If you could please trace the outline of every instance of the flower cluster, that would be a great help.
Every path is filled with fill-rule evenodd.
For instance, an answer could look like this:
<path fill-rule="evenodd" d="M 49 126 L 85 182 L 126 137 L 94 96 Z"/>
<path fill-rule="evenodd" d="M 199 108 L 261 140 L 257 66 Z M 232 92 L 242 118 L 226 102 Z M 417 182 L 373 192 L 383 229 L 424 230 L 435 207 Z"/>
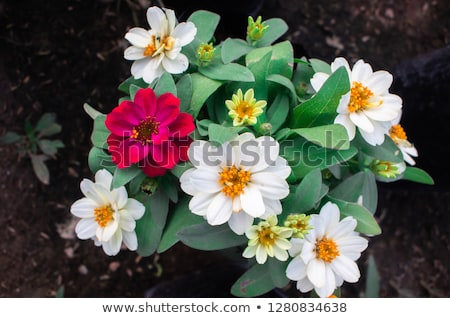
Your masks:
<path fill-rule="evenodd" d="M 184 22 L 178 23 L 172 10 L 152 7 L 146 12 L 150 29 L 132 28 L 124 35 L 131 45 L 124 52 L 125 60 L 132 60 L 131 76 L 118 87 L 125 95 L 108 114 L 102 114 L 87 104 L 84 109 L 93 119 L 92 146 L 88 160 L 90 168 L 95 175 L 95 183 L 86 179 L 81 182 L 81 190 L 85 197 L 72 204 L 71 213 L 80 219 L 75 231 L 80 239 L 91 239 L 109 255 L 116 255 L 123 246 L 142 255 L 164 252 L 180 241 L 189 247 L 205 250 L 220 250 L 234 247 L 248 268 L 230 289 L 235 296 L 257 296 L 294 281 L 299 292 L 314 292 L 322 298 L 338 293 L 344 282 L 355 283 L 361 278 L 357 262 L 368 245 L 368 237 L 382 233 L 374 215 L 377 208 L 377 182 L 390 182 L 402 179 L 427 184 L 434 182 L 426 172 L 413 166 L 418 153 L 400 124 L 403 107 L 401 98 L 389 92 L 393 77 L 386 71 L 373 71 L 369 64 L 360 59 L 352 66 L 341 56 L 330 64 L 316 59 L 296 58 L 290 41 L 278 41 L 287 30 L 287 24 L 281 19 L 248 18 L 247 39 L 228 38 L 219 44 L 215 42 L 214 33 L 221 17 L 211 12 L 197 10 Z"/>

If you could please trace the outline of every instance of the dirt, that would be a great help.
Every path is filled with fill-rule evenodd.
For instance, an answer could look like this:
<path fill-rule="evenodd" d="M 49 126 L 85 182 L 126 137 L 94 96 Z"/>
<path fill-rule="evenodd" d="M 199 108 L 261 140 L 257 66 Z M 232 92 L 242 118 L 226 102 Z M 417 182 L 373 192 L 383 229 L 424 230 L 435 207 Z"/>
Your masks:
<path fill-rule="evenodd" d="M 81 196 L 79 184 L 82 178 L 92 178 L 87 163 L 87 155 L 90 148 L 91 119 L 83 112 L 82 105 L 86 102 L 107 113 L 115 106 L 120 95 L 116 85 L 129 76 L 129 63 L 123 59 L 123 51 L 127 44 L 123 37 L 127 29 L 135 25 L 146 26 L 145 11 L 151 1 L 118 1 L 110 0 L 88 1 L 64 0 L 58 1 L 0 1 L 0 136 L 8 131 L 23 132 L 25 119 L 35 122 L 44 112 L 55 112 L 63 130 L 59 137 L 66 145 L 54 160 L 47 161 L 50 172 L 50 185 L 45 185 L 37 181 L 28 158 L 19 158 L 14 145 L 0 145 L 0 297 L 53 297 L 64 288 L 64 297 L 143 297 L 149 289 L 185 275 L 194 278 L 201 274 L 203 269 L 222 265 L 226 259 L 216 253 L 195 251 L 180 245 L 162 254 L 144 258 L 125 250 L 115 257 L 108 257 L 90 241 L 79 241 L 73 234 L 74 220 L 69 213 L 70 205 Z M 285 37 L 293 42 L 297 56 L 305 55 L 331 61 L 338 55 L 354 60 L 361 57 L 378 69 L 395 70 L 402 62 L 444 47 L 450 41 L 450 6 L 446 0 L 426 1 L 412 0 L 393 1 L 387 0 L 365 3 L 353 0 L 331 5 L 325 0 L 305 1 L 267 0 L 262 7 L 229 6 L 212 8 L 224 15 L 218 40 L 227 32 L 238 37 L 246 24 L 236 24 L 237 17 L 261 13 L 264 18 L 279 17 L 286 20 L 290 29 Z M 409 126 L 419 152 L 418 166 L 430 168 L 439 182 L 433 187 L 406 183 L 380 184 L 379 205 L 377 215 L 384 234 L 370 239 L 369 248 L 360 265 L 364 275 L 368 254 L 374 255 L 380 274 L 380 295 L 384 297 L 450 297 L 449 262 L 450 184 L 440 173 L 449 150 L 427 148 L 427 129 L 434 129 L 434 141 L 438 143 L 448 136 L 439 134 L 439 127 L 428 121 L 424 127 Z M 191 9 L 181 1 L 165 1 L 166 5 L 180 11 L 180 20 L 186 17 Z M 344 288 L 344 296 L 360 296 L 364 290 L 364 281 Z M 210 2 L 193 1 L 192 5 L 209 9 Z M 184 279 L 182 287 L 188 290 L 192 283 Z M 438 112 L 433 115 L 443 122 L 447 119 Z M 414 117 L 414 105 L 410 105 L 409 118 Z"/>

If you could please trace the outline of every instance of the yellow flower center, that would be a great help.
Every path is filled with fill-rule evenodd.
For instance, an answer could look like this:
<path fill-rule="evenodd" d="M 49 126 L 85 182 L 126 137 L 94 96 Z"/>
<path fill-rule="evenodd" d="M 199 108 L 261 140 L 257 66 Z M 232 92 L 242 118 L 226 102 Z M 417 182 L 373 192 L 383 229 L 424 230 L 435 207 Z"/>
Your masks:
<path fill-rule="evenodd" d="M 152 140 L 152 136 L 158 134 L 158 131 L 160 123 L 156 121 L 154 117 L 147 116 L 144 120 L 141 121 L 139 125 L 134 127 L 132 131 L 132 133 L 130 137 L 141 142 L 142 144 L 146 144 L 151 142 Z"/>
<path fill-rule="evenodd" d="M 395 140 L 396 139 L 407 140 L 407 137 L 403 127 L 399 124 L 396 125 L 392 126 L 389 132 L 390 137 Z"/>
<path fill-rule="evenodd" d="M 107 205 L 99 207 L 98 207 L 94 209 L 94 212 L 95 220 L 98 224 L 101 227 L 105 227 L 108 223 L 109 221 L 113 219 L 113 210 L 111 206 L 112 205 Z"/>
<path fill-rule="evenodd" d="M 271 228 L 264 228 L 257 234 L 259 234 L 259 238 L 260 244 L 267 247 L 269 246 L 273 246 L 275 242 L 275 240 L 277 236 L 274 232 L 271 231 Z"/>
<path fill-rule="evenodd" d="M 218 179 L 219 184 L 223 186 L 221 191 L 227 196 L 234 198 L 234 197 L 244 193 L 244 190 L 247 184 L 250 180 L 251 175 L 249 171 L 244 170 L 240 168 L 236 168 L 235 166 L 230 166 L 232 167 L 227 167 L 223 168 L 223 171 L 219 173 L 219 181 Z"/>
<path fill-rule="evenodd" d="M 316 258 L 322 259 L 324 261 L 329 263 L 329 262 L 333 261 L 336 257 L 340 255 L 340 253 L 337 244 L 332 240 L 326 238 L 322 238 L 316 242 L 315 250 L 316 256 Z"/>
<path fill-rule="evenodd" d="M 354 112 L 358 112 L 366 109 L 370 106 L 369 99 L 374 95 L 372 91 L 367 87 L 358 82 L 353 82 L 350 94 L 350 101 L 348 107 L 348 111 L 352 113 Z"/>
<path fill-rule="evenodd" d="M 155 55 L 156 52 L 158 54 L 165 50 L 171 51 L 175 43 L 175 39 L 171 36 L 166 36 L 161 39 L 161 37 L 157 36 L 155 38 L 154 34 L 151 38 L 151 41 L 146 47 L 143 54 L 147 57 L 151 57 Z"/>
<path fill-rule="evenodd" d="M 237 105 L 236 110 L 235 110 L 239 117 L 242 118 L 251 117 L 253 114 L 254 109 L 254 105 L 250 105 L 247 101 L 242 101 Z"/>

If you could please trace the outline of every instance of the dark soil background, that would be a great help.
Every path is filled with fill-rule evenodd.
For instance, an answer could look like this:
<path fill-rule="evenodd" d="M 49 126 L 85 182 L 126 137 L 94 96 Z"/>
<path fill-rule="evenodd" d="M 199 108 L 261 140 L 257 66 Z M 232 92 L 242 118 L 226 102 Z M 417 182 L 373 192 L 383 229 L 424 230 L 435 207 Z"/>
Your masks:
<path fill-rule="evenodd" d="M 130 62 L 123 60 L 123 51 L 128 45 L 123 37 L 127 29 L 137 25 L 146 27 L 145 12 L 147 7 L 158 3 L 146 0 L 106 0 L 0 1 L 0 136 L 9 131 L 22 133 L 26 117 L 34 123 L 44 112 L 55 112 L 63 130 L 59 137 L 66 145 L 54 160 L 47 161 L 51 173 L 50 186 L 43 185 L 35 178 L 28 158 L 19 158 L 15 145 L 0 145 L 0 297 L 52 297 L 64 286 L 64 297 L 144 297 L 149 289 L 182 277 L 209 281 L 210 285 L 199 285 L 183 278 L 171 294 L 153 290 L 152 295 L 203 296 L 227 295 L 227 291 L 240 272 L 230 270 L 231 280 L 217 280 L 206 268 L 221 268 L 227 259 L 215 253 L 195 251 L 179 245 L 160 255 L 141 259 L 135 252 L 123 251 L 116 257 L 108 257 L 90 241 L 79 241 L 73 234 L 74 220 L 69 213 L 70 205 L 81 196 L 78 185 L 83 177 L 92 178 L 87 163 L 92 123 L 81 107 L 86 102 L 103 112 L 110 112 L 121 96 L 117 89 L 118 84 L 129 76 Z M 219 41 L 225 36 L 245 36 L 246 16 L 262 14 L 263 18 L 278 17 L 285 19 L 290 28 L 285 37 L 293 42 L 298 57 L 304 55 L 323 59 L 330 62 L 337 56 L 343 56 L 352 61 L 362 57 L 375 68 L 390 70 L 396 78 L 392 91 L 404 98 L 403 126 L 419 151 L 417 166 L 428 171 L 436 181 L 436 186 L 417 185 L 406 182 L 380 185 L 378 217 L 383 231 L 381 235 L 370 239 L 369 247 L 359 265 L 364 275 L 368 254 L 374 255 L 380 274 L 380 297 L 450 297 L 449 267 L 450 175 L 447 161 L 449 157 L 450 117 L 450 52 L 450 3 L 446 0 L 422 1 L 418 0 L 342 1 L 331 4 L 325 0 L 304 1 L 268 0 L 263 3 L 259 1 L 227 1 L 226 8 L 203 1 L 164 1 L 167 7 L 175 8 L 180 20 L 184 20 L 194 8 L 210 9 L 224 15 L 217 36 Z M 364 279 L 357 284 L 347 284 L 342 296 L 360 296 L 364 288 Z"/>

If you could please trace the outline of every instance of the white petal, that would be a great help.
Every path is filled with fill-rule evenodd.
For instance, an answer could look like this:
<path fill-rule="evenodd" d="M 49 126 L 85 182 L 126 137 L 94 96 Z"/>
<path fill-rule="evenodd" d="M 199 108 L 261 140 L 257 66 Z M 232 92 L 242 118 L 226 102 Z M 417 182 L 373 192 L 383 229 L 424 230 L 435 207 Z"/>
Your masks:
<path fill-rule="evenodd" d="M 166 16 L 163 11 L 159 8 L 155 6 L 148 8 L 147 13 L 147 15 L 146 13 L 148 23 L 153 31 L 158 34 L 161 35 L 164 30 L 162 29 L 165 24 L 167 23 Z"/>
<path fill-rule="evenodd" d="M 141 202 L 136 200 L 137 199 L 130 198 L 123 207 L 123 211 L 124 210 L 128 213 L 136 220 L 140 219 L 144 214 L 145 212 L 145 207 Z"/>
<path fill-rule="evenodd" d="M 380 95 L 386 93 L 391 85 L 393 81 L 393 77 L 389 72 L 385 71 L 375 71 L 363 84 L 366 86 L 376 95 Z"/>
<path fill-rule="evenodd" d="M 277 175 L 284 179 L 285 179 L 290 175 L 291 171 L 291 167 L 290 167 L 285 159 L 279 156 L 276 160 L 274 165 L 268 165 L 270 166 L 265 169 L 265 172 L 270 173 L 276 174 Z"/>
<path fill-rule="evenodd" d="M 356 220 L 352 217 L 347 217 L 345 218 L 339 222 L 339 224 L 330 229 L 327 233 L 327 237 L 332 238 L 335 242 L 339 239 L 353 234 L 354 229 L 355 229 L 357 224 Z"/>
<path fill-rule="evenodd" d="M 121 217 L 119 223 L 119 225 L 120 229 L 125 231 L 130 232 L 135 230 L 136 223 L 134 219 L 130 214 L 126 213 L 121 213 Z"/>
<path fill-rule="evenodd" d="M 267 198 L 277 200 L 285 198 L 289 193 L 289 186 L 285 180 L 277 175 L 272 174 L 270 173 L 261 172 L 257 173 L 251 175 L 251 183 L 257 186 L 261 192 L 262 196 Z"/>
<path fill-rule="evenodd" d="M 70 212 L 74 215 L 80 218 L 94 218 L 94 209 L 98 207 L 98 206 L 95 201 L 92 200 L 88 198 L 83 198 L 74 202 L 71 207 Z"/>
<path fill-rule="evenodd" d="M 143 48 L 139 48 L 134 46 L 131 46 L 124 50 L 124 58 L 128 60 L 138 60 L 146 58 L 146 57 L 144 54 L 144 50 Z"/>
<path fill-rule="evenodd" d="M 95 235 L 98 225 L 93 218 L 91 219 L 81 219 L 77 224 L 75 228 L 75 231 L 79 239 L 89 239 L 95 236 Z"/>
<path fill-rule="evenodd" d="M 176 22 L 175 12 L 173 10 L 164 8 L 164 11 L 166 16 L 167 22 L 167 29 L 166 34 L 172 34 L 173 31 L 175 26 Z"/>
<path fill-rule="evenodd" d="M 315 245 L 315 241 L 312 243 L 308 241 L 304 240 L 303 247 L 300 256 L 305 263 L 309 263 L 311 260 L 315 259 L 315 251 L 314 253 Z M 313 232 L 312 230 L 310 233 Z"/>
<path fill-rule="evenodd" d="M 249 184 L 244 190 L 244 193 L 240 195 L 241 202 L 243 211 L 250 215 L 254 217 L 259 217 L 265 213 L 265 207 L 263 202 L 263 198 L 259 189 L 257 186 Z"/>
<path fill-rule="evenodd" d="M 348 74 L 352 74 L 351 73 L 350 67 L 348 62 L 345 58 L 341 57 L 337 57 L 331 64 L 331 68 L 332 72 L 335 72 L 339 67 L 344 66 L 346 69 Z"/>
<path fill-rule="evenodd" d="M 199 192 L 192 184 L 190 180 L 190 178 L 192 174 L 196 169 L 197 168 L 192 168 L 187 170 L 181 175 L 180 180 L 180 185 L 182 190 L 186 193 L 190 195 L 195 195 Z"/>
<path fill-rule="evenodd" d="M 85 196 L 86 197 L 92 200 L 99 206 L 107 205 L 111 202 L 110 198 L 110 194 L 103 186 L 94 184 L 91 180 L 85 179 L 83 179 L 80 184 L 80 188 L 82 192 Z"/>
<path fill-rule="evenodd" d="M 357 126 L 362 130 L 368 133 L 372 133 L 374 130 L 374 128 L 373 124 L 367 117 L 363 112 L 354 112 L 349 114 L 350 120 Z"/>
<path fill-rule="evenodd" d="M 325 274 L 326 268 L 325 263 L 321 260 L 314 258 L 313 257 L 307 265 L 307 270 L 306 270 L 308 278 L 315 287 L 320 287 L 324 286 L 326 281 L 325 278 L 326 272 Z"/>
<path fill-rule="evenodd" d="M 302 279 L 305 278 L 306 274 L 306 265 L 300 257 L 295 257 L 288 265 L 286 269 L 286 275 L 289 279 L 297 281 Z"/>
<path fill-rule="evenodd" d="M 358 268 L 355 262 L 351 260 L 344 256 L 339 256 L 333 260 L 330 264 L 331 267 L 335 273 L 342 277 L 345 281 L 349 282 L 354 283 L 358 281 L 360 277 L 360 273 Z"/>
<path fill-rule="evenodd" d="M 182 22 L 176 26 L 172 34 L 173 37 L 179 39 L 179 45 L 184 46 L 192 42 L 197 32 L 197 29 L 195 25 L 191 22 Z"/>
<path fill-rule="evenodd" d="M 136 27 L 131 29 L 126 33 L 125 38 L 126 39 L 130 42 L 132 46 L 143 49 L 152 41 L 151 34 L 149 31 L 139 27 Z"/>
<path fill-rule="evenodd" d="M 162 61 L 162 65 L 167 72 L 173 74 L 179 74 L 183 72 L 188 68 L 189 64 L 188 58 L 184 55 L 185 54 L 179 53 L 174 59 L 164 58 Z"/>
<path fill-rule="evenodd" d="M 213 199 L 215 198 L 216 194 L 213 193 L 213 194 L 201 192 L 193 196 L 189 203 L 189 208 L 192 212 L 193 213 L 201 216 L 205 216 L 209 205 L 210 205 Z"/>
<path fill-rule="evenodd" d="M 350 90 L 349 92 L 341 96 L 340 100 L 336 111 L 340 114 L 347 114 L 349 113 L 348 108 L 348 106 L 350 102 L 351 95 Z"/>
<path fill-rule="evenodd" d="M 135 60 L 132 65 L 131 68 L 131 73 L 134 77 L 136 79 L 142 78 L 144 74 L 144 71 L 148 64 L 150 63 L 151 59 L 149 58 L 144 58 L 146 59 Z"/>
<path fill-rule="evenodd" d="M 104 250 L 107 255 L 112 256 L 116 255 L 119 253 L 122 242 L 122 233 L 121 231 L 117 231 L 111 238 L 109 241 L 103 243 L 102 246 Z"/>
<path fill-rule="evenodd" d="M 384 142 L 385 136 L 385 130 L 383 129 L 379 129 L 382 127 L 377 123 L 379 122 L 371 122 L 373 123 L 375 128 L 373 132 L 369 133 L 364 131 L 365 130 L 360 130 L 361 135 L 365 140 L 368 144 L 373 145 L 373 146 L 380 145 Z"/>
<path fill-rule="evenodd" d="M 337 239 L 335 241 L 338 246 L 341 255 L 343 255 L 347 257 L 349 257 L 348 255 L 352 253 L 355 254 L 359 254 L 368 247 L 368 240 L 357 235 L 351 235 L 353 236 L 348 236 L 343 238 Z M 350 257 L 353 260 L 357 260 L 352 257 Z"/>
<path fill-rule="evenodd" d="M 340 124 L 346 128 L 348 136 L 350 141 L 354 139 L 356 132 L 356 128 L 354 124 L 350 119 L 348 115 L 339 115 L 335 118 L 334 123 L 336 124 Z"/>
<path fill-rule="evenodd" d="M 230 219 L 232 212 L 232 200 L 221 192 L 215 195 L 207 209 L 207 214 L 206 214 L 209 225 L 218 225 L 222 224 L 226 222 Z"/>
<path fill-rule="evenodd" d="M 123 241 L 129 250 L 133 251 L 137 250 L 138 245 L 137 236 L 135 232 L 134 231 L 130 232 L 123 231 L 122 233 L 123 237 Z"/>
<path fill-rule="evenodd" d="M 257 245 L 256 254 L 256 259 L 259 264 L 264 264 L 266 262 L 267 258 L 267 253 L 265 249 L 261 245 Z"/>
<path fill-rule="evenodd" d="M 353 67 L 352 72 L 352 81 L 355 82 L 363 83 L 369 76 L 373 74 L 373 72 L 372 68 L 370 64 L 366 63 L 362 60 L 358 60 Z"/>
<path fill-rule="evenodd" d="M 297 289 L 304 293 L 311 291 L 314 287 L 307 277 L 306 277 L 303 279 L 298 281 L 296 285 Z"/>
<path fill-rule="evenodd" d="M 281 213 L 282 211 L 282 206 L 280 200 L 276 200 L 265 198 L 263 198 L 263 202 L 265 207 L 265 212 L 261 217 L 261 218 L 266 219 L 270 216 L 273 215 L 277 215 Z"/>
<path fill-rule="evenodd" d="M 159 56 L 149 59 L 148 58 L 149 62 L 146 65 L 143 72 L 143 76 L 142 76 L 145 82 L 151 84 L 154 80 L 158 78 L 162 75 L 164 71 L 161 62 L 164 56 L 163 55 L 159 55 Z M 139 61 L 135 61 L 133 64 L 135 63 Z"/>
<path fill-rule="evenodd" d="M 256 255 L 256 251 L 257 247 L 256 245 L 254 246 L 247 246 L 244 251 L 242 255 L 243 257 L 247 258 L 251 258 L 255 256 Z"/>
<path fill-rule="evenodd" d="M 119 209 L 123 208 L 127 202 L 128 198 L 128 194 L 124 186 L 121 186 L 121 187 L 114 189 L 111 192 L 112 203 L 115 203 L 116 207 Z"/>
<path fill-rule="evenodd" d="M 388 107 L 384 107 L 385 105 L 380 106 L 382 107 L 376 107 L 367 109 L 363 111 L 366 116 L 373 120 L 380 121 L 391 121 L 398 117 L 398 110 Z"/>
<path fill-rule="evenodd" d="M 98 227 L 96 232 L 96 236 L 99 241 L 104 242 L 109 241 L 114 235 L 117 231 L 121 231 L 119 228 L 119 223 L 116 221 L 111 221 L 113 222 L 109 222 L 107 226 L 103 227 Z"/>
<path fill-rule="evenodd" d="M 224 187 L 219 184 L 219 174 L 214 171 L 203 169 L 196 169 L 196 171 L 193 171 L 190 176 L 190 180 L 193 187 L 207 193 L 215 193 L 220 191 Z"/>
<path fill-rule="evenodd" d="M 219 172 L 221 166 L 225 165 L 227 153 L 226 144 L 221 145 L 217 147 L 208 142 L 201 140 L 195 140 L 190 146 L 188 152 L 189 160 L 194 166 L 202 169 L 206 169 L 214 171 Z"/>
<path fill-rule="evenodd" d="M 299 255 L 302 251 L 304 242 L 305 241 L 304 239 L 296 238 L 292 238 L 290 242 L 291 242 L 291 247 L 289 250 L 289 254 L 292 256 L 290 257 L 295 257 Z"/>
<path fill-rule="evenodd" d="M 334 273 L 329 266 L 325 266 L 325 274 L 324 272 L 325 283 L 323 286 L 319 287 L 320 286 L 315 286 L 315 290 L 318 295 L 322 298 L 324 298 L 328 297 L 333 293 L 336 288 L 336 279 Z"/>
<path fill-rule="evenodd" d="M 239 235 L 243 235 L 246 231 L 250 229 L 253 223 L 254 219 L 254 218 L 246 213 L 241 212 L 239 213 L 233 213 L 228 221 L 228 223 L 230 227 L 233 232 Z"/>

